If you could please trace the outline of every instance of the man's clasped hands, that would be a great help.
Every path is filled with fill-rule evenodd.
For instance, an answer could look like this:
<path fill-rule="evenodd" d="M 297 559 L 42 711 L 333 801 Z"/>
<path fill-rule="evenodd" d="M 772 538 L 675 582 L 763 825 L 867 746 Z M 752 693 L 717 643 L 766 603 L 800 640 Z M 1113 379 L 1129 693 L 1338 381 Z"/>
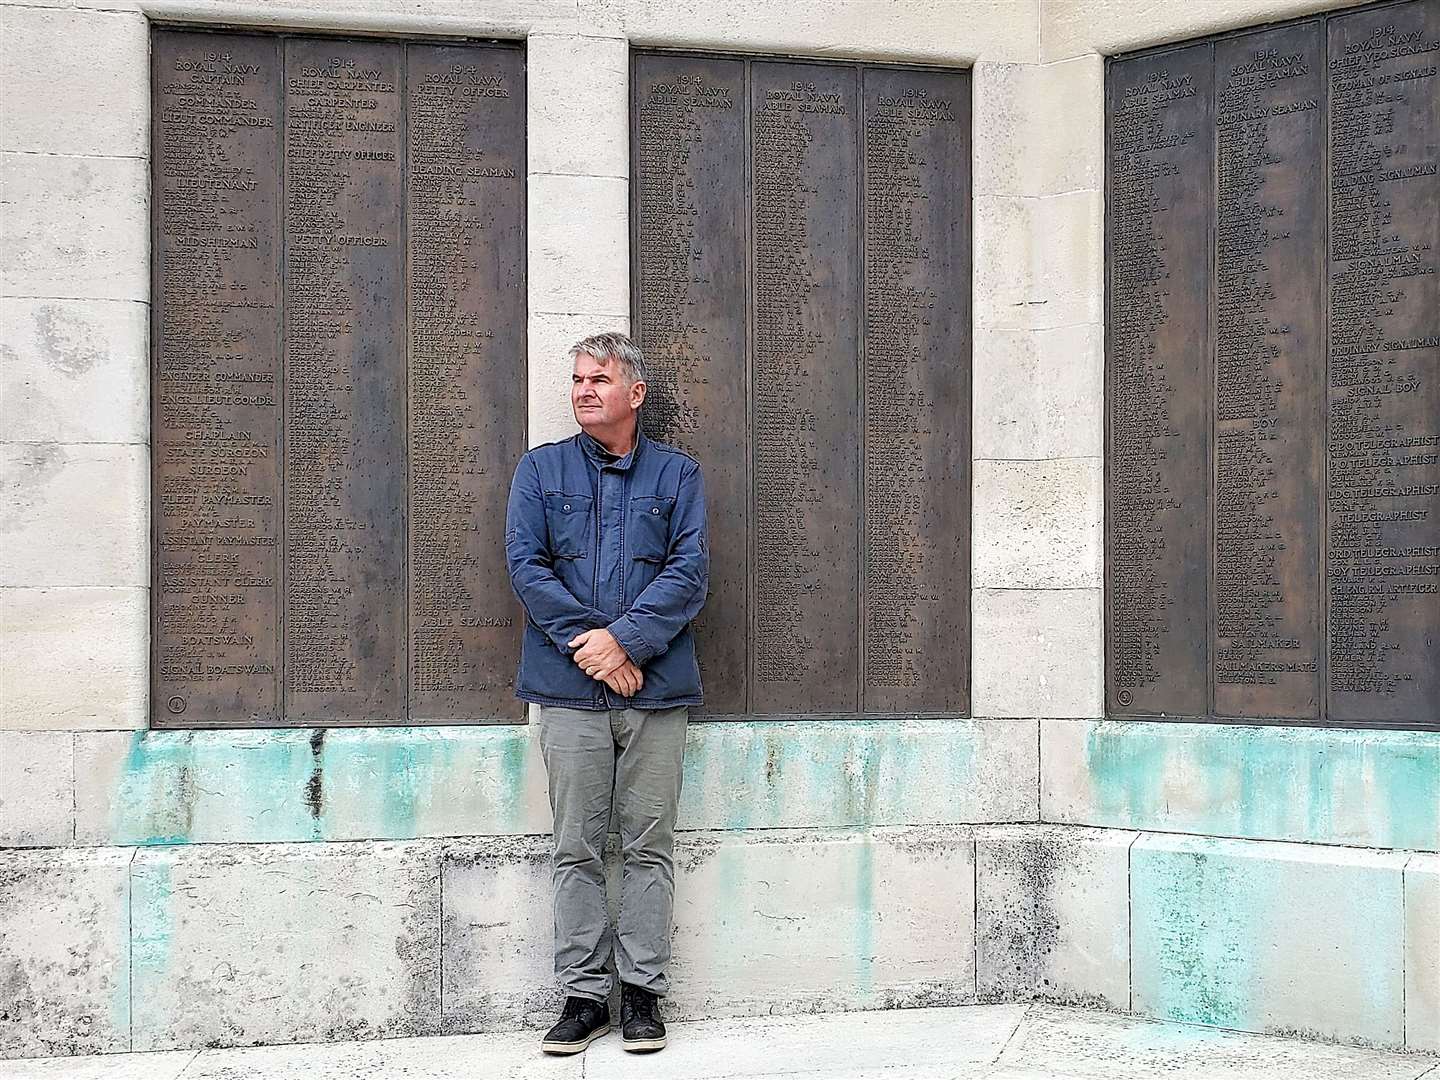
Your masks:
<path fill-rule="evenodd" d="M 625 697 L 635 696 L 643 685 L 643 675 L 639 667 L 631 661 L 624 649 L 607 629 L 599 628 L 583 632 L 568 642 L 568 647 L 576 650 L 572 659 L 589 676 L 605 683 L 609 688 Z"/>

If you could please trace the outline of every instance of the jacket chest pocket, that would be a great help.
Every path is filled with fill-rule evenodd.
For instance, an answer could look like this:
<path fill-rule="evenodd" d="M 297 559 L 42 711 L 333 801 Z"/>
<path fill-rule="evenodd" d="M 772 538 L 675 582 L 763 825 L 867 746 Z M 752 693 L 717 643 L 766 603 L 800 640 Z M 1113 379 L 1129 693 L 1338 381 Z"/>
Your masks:
<path fill-rule="evenodd" d="M 670 522 L 675 500 L 669 497 L 653 496 L 636 496 L 631 498 L 627 544 L 633 559 L 644 562 L 663 563 L 669 550 Z"/>
<path fill-rule="evenodd" d="M 550 554 L 556 558 L 575 559 L 587 558 L 592 548 L 593 500 L 590 495 L 574 495 L 559 493 L 545 493 L 545 511 L 550 540 Z"/>

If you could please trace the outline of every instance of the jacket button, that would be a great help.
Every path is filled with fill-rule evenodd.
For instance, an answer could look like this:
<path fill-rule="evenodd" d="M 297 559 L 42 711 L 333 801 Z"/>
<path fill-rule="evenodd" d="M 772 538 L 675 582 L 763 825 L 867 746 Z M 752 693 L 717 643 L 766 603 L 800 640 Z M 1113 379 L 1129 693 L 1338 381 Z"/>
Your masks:
<path fill-rule="evenodd" d="M 567 512 L 571 510 L 571 504 L 563 504 L 563 510 Z"/>
<path fill-rule="evenodd" d="M 658 507 L 652 507 L 651 513 L 657 515 L 661 512 Z"/>

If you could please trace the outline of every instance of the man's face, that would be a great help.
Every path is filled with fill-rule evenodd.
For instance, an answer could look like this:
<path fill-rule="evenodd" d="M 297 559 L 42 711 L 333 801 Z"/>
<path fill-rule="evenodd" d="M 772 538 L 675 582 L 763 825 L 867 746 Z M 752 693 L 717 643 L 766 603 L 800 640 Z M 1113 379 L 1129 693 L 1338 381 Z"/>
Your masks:
<path fill-rule="evenodd" d="M 586 354 L 575 356 L 572 380 L 572 405 L 577 422 L 584 431 L 614 430 L 627 424 L 644 399 L 646 386 L 643 382 L 627 383 L 622 365 L 612 359 L 600 361 Z"/>

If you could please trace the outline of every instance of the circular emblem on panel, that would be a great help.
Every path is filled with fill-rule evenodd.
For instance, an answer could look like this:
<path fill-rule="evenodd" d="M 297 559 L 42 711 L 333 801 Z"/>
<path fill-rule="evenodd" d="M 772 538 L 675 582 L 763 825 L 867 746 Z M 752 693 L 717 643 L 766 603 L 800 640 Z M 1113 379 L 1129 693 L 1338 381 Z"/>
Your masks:
<path fill-rule="evenodd" d="M 1127 707 L 1131 705 L 1133 701 L 1133 696 L 1129 690 L 1122 690 L 1117 693 L 1117 700 L 1119 705 L 1123 707 Z"/>
<path fill-rule="evenodd" d="M 170 697 L 167 701 L 167 707 L 170 713 L 178 715 L 184 712 L 186 707 L 186 698 L 177 695 Z"/>

